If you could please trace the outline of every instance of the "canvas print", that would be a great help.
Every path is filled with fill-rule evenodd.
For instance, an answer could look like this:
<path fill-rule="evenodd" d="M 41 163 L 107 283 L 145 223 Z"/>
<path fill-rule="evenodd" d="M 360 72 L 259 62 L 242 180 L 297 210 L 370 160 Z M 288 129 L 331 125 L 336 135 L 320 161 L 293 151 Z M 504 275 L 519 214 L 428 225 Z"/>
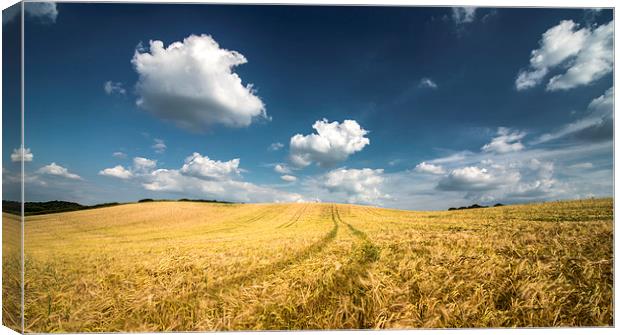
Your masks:
<path fill-rule="evenodd" d="M 26 2 L 3 10 L 2 317 L 4 326 L 28 333 L 463 328 L 544 327 L 613 327 L 613 215 L 614 21 L 612 8 L 554 8 L 382 6 Z"/>

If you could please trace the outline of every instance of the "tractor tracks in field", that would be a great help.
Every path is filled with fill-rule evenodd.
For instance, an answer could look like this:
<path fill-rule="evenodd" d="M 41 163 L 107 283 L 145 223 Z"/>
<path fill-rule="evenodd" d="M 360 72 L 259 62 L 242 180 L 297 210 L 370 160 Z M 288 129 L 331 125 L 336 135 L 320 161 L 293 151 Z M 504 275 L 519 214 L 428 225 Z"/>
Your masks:
<path fill-rule="evenodd" d="M 219 233 L 243 229 L 248 227 L 254 223 L 259 221 L 268 216 L 272 215 L 277 209 L 275 208 L 271 208 L 267 210 L 261 210 L 260 208 L 257 210 L 258 214 L 250 213 L 252 216 L 246 218 L 242 217 L 224 221 L 219 224 L 227 224 L 227 226 L 219 228 L 209 230 L 202 232 L 205 233 L 211 234 L 214 233 Z M 274 216 L 276 218 L 282 214 L 282 211 L 277 211 Z M 239 233 L 243 234 L 244 232 Z"/>
<path fill-rule="evenodd" d="M 306 204 L 301 208 L 299 209 L 292 219 L 278 226 L 277 228 L 287 228 L 297 223 L 301 217 L 305 212 L 307 209 L 309 205 L 307 204 Z"/>
<path fill-rule="evenodd" d="M 303 261 L 309 258 L 316 253 L 320 252 L 336 238 L 339 230 L 339 225 L 334 216 L 332 214 L 332 228 L 319 240 L 290 256 L 275 262 L 258 268 L 249 273 L 238 275 L 232 278 L 208 287 L 209 291 L 216 292 L 226 289 L 227 287 L 236 288 L 251 281 L 260 279 L 269 275 L 274 274 Z"/>
<path fill-rule="evenodd" d="M 378 260 L 379 254 L 379 249 L 372 241 L 365 232 L 359 229 L 347 222 L 342 219 L 336 205 L 334 205 L 334 218 L 337 222 L 346 226 L 352 235 L 356 237 L 360 241 L 354 248 L 353 256 L 351 260 L 352 262 L 363 263 L 370 263 Z M 361 250 L 361 255 L 356 254 L 355 249 Z"/>
<path fill-rule="evenodd" d="M 379 260 L 380 250 L 365 232 L 343 220 L 338 209 L 338 205 L 332 205 L 331 212 L 334 224 L 346 226 L 353 239 L 353 243 L 346 261 L 342 264 L 337 265 L 335 270 L 326 268 L 323 278 L 314 284 L 314 291 L 308 299 L 294 309 L 280 310 L 285 320 L 296 329 L 316 328 L 316 324 L 324 324 L 325 318 L 332 319 L 334 324 L 344 325 L 345 328 L 358 329 L 372 328 L 374 324 L 372 317 L 374 310 L 373 295 L 368 293 L 372 290 L 372 284 L 368 283 L 369 274 L 372 268 L 372 264 Z M 343 309 L 342 305 L 349 305 L 349 308 Z"/>
<path fill-rule="evenodd" d="M 342 219 L 339 212 L 336 207 L 335 211 L 335 215 L 338 221 L 343 224 L 346 225 L 350 232 L 355 236 L 360 239 L 365 241 L 369 241 L 369 239 L 366 233 L 356 228 L 350 224 L 342 220 Z"/>
<path fill-rule="evenodd" d="M 206 296 L 214 300 L 215 306 L 214 314 L 227 315 L 234 306 L 227 306 L 227 295 L 246 295 L 242 287 L 247 284 L 257 283 L 256 290 L 257 297 L 242 310 L 246 313 L 248 308 L 260 313 L 264 313 L 269 310 L 274 314 L 265 315 L 266 319 L 279 314 L 275 324 L 268 326 L 280 329 L 288 328 L 301 329 L 313 328 L 324 321 L 326 317 L 335 320 L 345 320 L 345 324 L 353 328 L 373 328 L 374 301 L 371 292 L 373 288 L 368 279 L 373 263 L 379 260 L 379 249 L 372 241 L 368 234 L 343 219 L 337 205 L 325 206 L 322 218 L 331 221 L 332 228 L 316 242 L 286 258 L 257 268 L 248 273 L 240 274 L 226 280 L 207 286 Z M 325 261 L 333 258 L 332 252 L 340 254 L 342 250 L 341 264 L 336 262 L 333 268 L 331 262 L 319 267 L 318 272 L 309 269 L 307 284 L 297 287 L 288 287 L 293 290 L 286 293 L 286 296 L 306 297 L 293 308 L 285 304 L 281 305 L 278 301 L 263 301 L 258 298 L 273 289 L 278 291 L 278 286 L 257 284 L 264 279 L 272 282 L 271 277 L 286 279 L 291 275 L 288 270 L 300 266 L 303 271 L 306 262 L 313 257 L 320 257 L 326 252 Z M 296 213 L 294 218 L 282 226 L 293 225 L 303 213 Z M 304 272 L 293 271 L 292 280 L 304 280 L 294 278 L 300 275 L 305 277 Z M 343 304 L 352 308 L 342 308 Z"/>
<path fill-rule="evenodd" d="M 350 232 L 358 241 L 353 247 L 352 254 L 348 264 L 355 265 L 367 265 L 379 259 L 379 249 L 372 242 L 365 232 L 362 231 L 342 219 L 338 210 L 337 205 L 332 205 L 330 209 L 332 228 L 320 240 L 297 252 L 290 256 L 270 264 L 260 267 L 249 273 L 239 275 L 219 283 L 210 287 L 210 290 L 217 291 L 231 286 L 236 287 L 244 284 L 250 281 L 256 280 L 281 271 L 285 269 L 300 263 L 321 251 L 332 242 L 334 241 L 338 234 L 341 225 L 346 226 Z M 285 223 L 282 227 L 289 226 L 297 222 L 305 209 L 304 207 L 291 221 Z"/>

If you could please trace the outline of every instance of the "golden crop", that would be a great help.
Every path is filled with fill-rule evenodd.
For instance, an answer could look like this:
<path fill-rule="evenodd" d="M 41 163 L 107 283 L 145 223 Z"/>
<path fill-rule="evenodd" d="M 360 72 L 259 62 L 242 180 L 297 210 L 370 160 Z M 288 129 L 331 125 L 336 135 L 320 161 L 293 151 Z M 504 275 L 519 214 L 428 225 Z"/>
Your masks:
<path fill-rule="evenodd" d="M 613 213 L 612 198 L 456 211 L 416 212 L 337 204 L 214 204 L 179 202 L 153 202 L 25 218 L 25 331 L 35 332 L 121 331 L 380 328 L 613 326 Z M 5 229 L 10 229 L 10 215 L 4 213 Z"/>

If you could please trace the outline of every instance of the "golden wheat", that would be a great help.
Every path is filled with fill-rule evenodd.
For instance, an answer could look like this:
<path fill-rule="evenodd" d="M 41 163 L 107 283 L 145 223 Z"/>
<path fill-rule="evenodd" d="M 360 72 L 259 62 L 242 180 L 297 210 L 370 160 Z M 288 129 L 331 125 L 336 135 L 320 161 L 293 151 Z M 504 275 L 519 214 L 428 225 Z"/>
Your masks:
<path fill-rule="evenodd" d="M 613 244 L 613 208 L 611 198 L 456 211 L 416 212 L 337 204 L 214 204 L 179 202 L 140 203 L 84 211 L 27 217 L 25 227 L 25 331 L 32 332 L 295 329 L 576 326 L 613 326 L 612 284 Z M 4 214 L 5 224 L 11 216 Z"/>

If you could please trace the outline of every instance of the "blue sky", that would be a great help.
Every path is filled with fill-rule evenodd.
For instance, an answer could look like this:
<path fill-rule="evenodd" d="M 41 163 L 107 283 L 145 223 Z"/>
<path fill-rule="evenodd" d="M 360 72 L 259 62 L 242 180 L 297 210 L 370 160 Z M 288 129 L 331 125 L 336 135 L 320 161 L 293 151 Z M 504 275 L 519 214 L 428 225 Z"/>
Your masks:
<path fill-rule="evenodd" d="M 26 201 L 67 200 L 88 204 L 115 201 L 134 201 L 141 198 L 198 198 L 250 202 L 295 201 L 336 201 L 412 209 L 439 209 L 465 205 L 541 201 L 613 195 L 613 19 L 611 10 L 417 7 L 353 7 L 109 4 L 28 4 L 25 12 L 26 172 Z M 6 140 L 12 133 L 5 131 L 3 166 L 5 188 L 10 190 L 19 166 L 19 142 Z M 5 37 L 18 26 L 18 19 L 5 11 L 3 23 Z M 3 112 L 16 107 L 7 101 Z"/>

